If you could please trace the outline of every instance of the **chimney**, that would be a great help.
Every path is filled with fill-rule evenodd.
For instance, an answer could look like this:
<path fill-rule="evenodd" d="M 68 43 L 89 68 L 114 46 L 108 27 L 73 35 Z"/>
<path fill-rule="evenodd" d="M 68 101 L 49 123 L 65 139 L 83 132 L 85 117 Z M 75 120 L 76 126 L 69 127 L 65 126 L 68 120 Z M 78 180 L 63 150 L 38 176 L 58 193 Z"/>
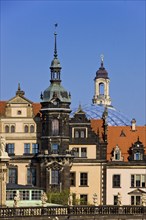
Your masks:
<path fill-rule="evenodd" d="M 132 119 L 131 123 L 131 127 L 132 131 L 136 131 L 136 120 L 134 119 Z"/>

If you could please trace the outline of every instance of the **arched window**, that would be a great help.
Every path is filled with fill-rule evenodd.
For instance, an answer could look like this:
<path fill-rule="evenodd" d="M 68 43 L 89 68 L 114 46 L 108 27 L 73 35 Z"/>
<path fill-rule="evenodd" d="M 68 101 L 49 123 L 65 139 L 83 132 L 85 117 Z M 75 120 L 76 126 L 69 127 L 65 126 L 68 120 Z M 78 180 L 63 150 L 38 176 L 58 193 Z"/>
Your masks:
<path fill-rule="evenodd" d="M 13 124 L 11 127 L 11 133 L 15 133 L 15 126 Z"/>
<path fill-rule="evenodd" d="M 34 133 L 34 125 L 31 125 L 30 128 L 30 133 Z"/>
<path fill-rule="evenodd" d="M 53 119 L 55 120 L 52 120 L 52 135 L 58 135 L 59 133 L 59 121 L 57 119 Z"/>
<path fill-rule="evenodd" d="M 28 125 L 25 125 L 24 130 L 25 133 L 28 133 Z"/>
<path fill-rule="evenodd" d="M 101 83 L 99 85 L 99 93 L 100 95 L 104 95 L 104 85 L 105 84 Z"/>
<path fill-rule="evenodd" d="M 7 124 L 5 127 L 5 133 L 9 133 L 9 126 Z"/>

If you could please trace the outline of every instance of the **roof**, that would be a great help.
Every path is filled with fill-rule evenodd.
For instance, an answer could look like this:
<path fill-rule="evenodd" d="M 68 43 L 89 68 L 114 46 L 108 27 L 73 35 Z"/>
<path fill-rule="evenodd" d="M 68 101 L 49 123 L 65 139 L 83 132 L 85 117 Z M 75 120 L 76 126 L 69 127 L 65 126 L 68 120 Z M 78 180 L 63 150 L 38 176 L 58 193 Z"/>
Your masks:
<path fill-rule="evenodd" d="M 39 103 L 32 103 L 33 111 L 34 115 L 36 116 L 39 112 L 41 108 L 41 104 Z"/>
<path fill-rule="evenodd" d="M 24 185 L 11 183 L 7 183 L 6 185 L 6 189 L 8 190 L 17 189 L 36 189 L 43 190 L 40 188 L 35 186 L 29 185 Z"/>
<path fill-rule="evenodd" d="M 117 110 L 113 107 L 111 107 L 107 106 L 108 114 L 107 120 L 108 124 L 108 125 L 115 126 L 126 126 L 131 125 L 131 123 L 130 119 L 121 112 Z M 86 113 L 86 117 L 89 119 L 101 119 L 104 111 L 105 110 L 105 106 L 103 105 L 92 104 L 88 104 L 86 105 L 82 105 L 82 110 Z M 71 116 L 72 118 L 78 108 L 73 108 L 72 111 Z"/>
<path fill-rule="evenodd" d="M 132 131 L 131 126 L 108 126 L 108 138 L 107 155 L 107 160 L 110 160 L 113 149 L 114 148 L 118 145 L 121 151 L 123 158 L 124 156 L 124 161 L 128 161 L 128 155 L 129 157 L 128 151 L 131 146 L 139 139 L 143 144 L 146 151 L 146 126 L 136 126 L 136 130 L 134 131 Z"/>
<path fill-rule="evenodd" d="M 0 116 L 4 116 L 5 115 L 6 103 L 8 102 L 4 101 L 0 101 Z"/>
<path fill-rule="evenodd" d="M 96 120 L 91 120 L 91 126 L 93 131 L 97 134 L 99 134 L 99 137 L 102 138 L 102 135 L 104 131 L 103 130 L 103 120 L 101 119 L 94 119 Z"/>

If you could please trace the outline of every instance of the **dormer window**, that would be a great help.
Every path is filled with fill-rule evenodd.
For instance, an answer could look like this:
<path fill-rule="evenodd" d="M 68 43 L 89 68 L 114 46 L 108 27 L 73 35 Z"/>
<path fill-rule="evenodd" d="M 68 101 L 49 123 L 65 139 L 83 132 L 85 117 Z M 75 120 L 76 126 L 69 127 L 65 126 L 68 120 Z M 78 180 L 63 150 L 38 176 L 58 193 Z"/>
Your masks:
<path fill-rule="evenodd" d="M 74 137 L 77 138 L 86 138 L 87 136 L 87 128 L 75 128 L 74 131 Z"/>
<path fill-rule="evenodd" d="M 114 161 L 123 161 L 123 157 L 121 155 L 121 151 L 118 145 L 113 149 L 113 157 L 111 158 L 113 162 Z"/>
<path fill-rule="evenodd" d="M 134 155 L 134 160 L 143 160 L 143 156 L 140 152 L 136 152 Z"/>
<path fill-rule="evenodd" d="M 137 140 L 133 145 L 132 143 L 132 146 L 129 151 L 130 155 L 129 156 L 129 160 L 138 161 L 143 161 L 144 159 L 144 147 L 142 143 L 139 139 L 139 136 Z"/>

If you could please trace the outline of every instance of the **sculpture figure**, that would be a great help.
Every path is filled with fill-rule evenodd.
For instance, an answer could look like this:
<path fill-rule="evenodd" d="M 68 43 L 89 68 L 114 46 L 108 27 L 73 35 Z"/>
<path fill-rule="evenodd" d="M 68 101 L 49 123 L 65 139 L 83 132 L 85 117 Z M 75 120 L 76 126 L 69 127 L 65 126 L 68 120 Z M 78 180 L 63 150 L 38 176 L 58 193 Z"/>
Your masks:
<path fill-rule="evenodd" d="M 43 207 L 46 203 L 48 199 L 46 193 L 44 191 L 41 196 L 42 205 Z"/>
<path fill-rule="evenodd" d="M 18 207 L 18 202 L 20 201 L 20 197 L 19 192 L 17 192 L 14 198 L 14 203 L 13 207 Z"/>

